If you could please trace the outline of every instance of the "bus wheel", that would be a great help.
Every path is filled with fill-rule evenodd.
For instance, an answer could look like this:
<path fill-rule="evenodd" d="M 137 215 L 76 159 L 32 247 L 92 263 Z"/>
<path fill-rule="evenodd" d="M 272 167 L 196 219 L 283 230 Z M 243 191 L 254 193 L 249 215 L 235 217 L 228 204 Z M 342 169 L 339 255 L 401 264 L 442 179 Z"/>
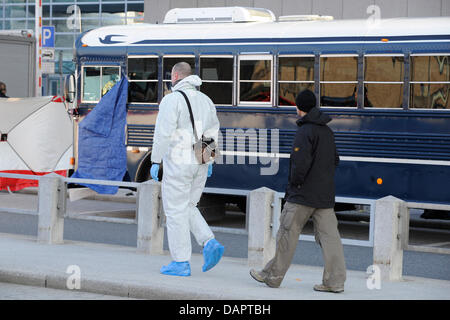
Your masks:
<path fill-rule="evenodd" d="M 151 161 L 151 155 L 149 152 L 149 154 L 145 156 L 144 160 L 139 164 L 135 177 L 135 181 L 139 183 L 144 182 L 151 179 L 150 175 Z"/>

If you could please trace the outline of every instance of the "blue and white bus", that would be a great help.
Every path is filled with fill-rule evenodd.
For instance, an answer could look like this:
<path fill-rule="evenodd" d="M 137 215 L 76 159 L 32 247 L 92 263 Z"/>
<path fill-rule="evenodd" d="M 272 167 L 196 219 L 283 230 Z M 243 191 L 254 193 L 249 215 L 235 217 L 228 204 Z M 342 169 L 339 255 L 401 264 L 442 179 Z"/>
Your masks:
<path fill-rule="evenodd" d="M 222 133 L 222 156 L 207 184 L 208 190 L 225 190 L 232 195 L 240 195 L 263 186 L 284 193 L 287 180 L 290 149 L 296 128 L 295 95 L 307 87 L 316 93 L 318 106 L 333 119 L 331 123 L 341 160 L 336 173 L 336 196 L 375 200 L 391 194 L 406 201 L 450 204 L 450 18 L 397 18 L 381 20 L 334 20 L 330 17 L 314 16 L 287 16 L 276 19 L 271 11 L 263 9 L 233 7 L 216 8 L 174 9 L 167 13 L 164 23 L 101 27 L 82 34 L 75 43 L 77 94 L 75 109 L 80 121 L 96 104 L 111 85 L 125 74 L 129 80 L 127 133 L 128 175 L 131 181 L 143 181 L 149 178 L 150 158 L 154 128 L 159 102 L 169 92 L 170 70 L 175 63 L 186 60 L 203 80 L 200 90 L 208 95 L 216 105 Z"/>

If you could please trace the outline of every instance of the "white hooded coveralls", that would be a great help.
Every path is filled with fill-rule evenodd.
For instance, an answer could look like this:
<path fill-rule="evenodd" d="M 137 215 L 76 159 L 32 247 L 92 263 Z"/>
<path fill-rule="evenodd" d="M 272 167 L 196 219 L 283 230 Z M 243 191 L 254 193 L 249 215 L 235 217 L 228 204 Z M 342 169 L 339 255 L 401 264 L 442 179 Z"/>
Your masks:
<path fill-rule="evenodd" d="M 165 213 L 169 247 L 173 260 L 177 262 L 189 261 L 192 253 L 190 233 L 191 231 L 199 245 L 204 246 L 206 242 L 215 237 L 197 207 L 205 185 L 207 177 L 208 164 L 201 165 L 196 161 L 192 147 L 195 141 L 188 108 L 183 95 L 175 90 L 180 90 L 186 93 L 191 105 L 198 137 L 212 138 L 218 142 L 218 133 L 220 126 L 214 105 L 210 98 L 196 89 L 202 82 L 198 76 L 192 75 L 183 79 L 174 86 L 171 94 L 165 96 L 160 103 L 155 129 L 151 160 L 155 163 L 163 163 L 162 196 L 163 209 Z"/>

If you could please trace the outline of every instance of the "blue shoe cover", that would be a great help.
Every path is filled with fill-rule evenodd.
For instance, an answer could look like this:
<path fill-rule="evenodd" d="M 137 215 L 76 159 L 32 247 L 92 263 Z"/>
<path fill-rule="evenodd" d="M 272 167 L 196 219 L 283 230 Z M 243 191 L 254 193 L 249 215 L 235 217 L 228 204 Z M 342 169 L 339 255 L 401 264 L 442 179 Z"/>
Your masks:
<path fill-rule="evenodd" d="M 207 243 L 203 250 L 204 262 L 204 264 L 201 271 L 205 272 L 209 270 L 215 266 L 220 260 L 224 252 L 224 246 L 221 245 L 217 240 L 213 239 L 212 239 L 207 242 Z"/>
<path fill-rule="evenodd" d="M 184 262 L 178 262 L 172 261 L 169 265 L 165 266 L 163 266 L 160 270 L 161 273 L 166 275 L 181 276 L 190 276 L 191 272 L 190 265 L 188 261 Z"/>

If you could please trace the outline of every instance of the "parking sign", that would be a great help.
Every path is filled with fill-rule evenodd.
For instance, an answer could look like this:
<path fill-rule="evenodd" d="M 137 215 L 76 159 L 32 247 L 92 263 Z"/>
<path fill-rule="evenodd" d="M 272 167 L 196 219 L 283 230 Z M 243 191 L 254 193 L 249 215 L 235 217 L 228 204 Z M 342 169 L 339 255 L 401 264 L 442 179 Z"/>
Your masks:
<path fill-rule="evenodd" d="M 55 27 L 53 26 L 43 26 L 42 29 L 42 47 L 45 48 L 51 48 L 55 47 L 55 39 L 54 35 L 55 31 L 54 32 Z"/>

